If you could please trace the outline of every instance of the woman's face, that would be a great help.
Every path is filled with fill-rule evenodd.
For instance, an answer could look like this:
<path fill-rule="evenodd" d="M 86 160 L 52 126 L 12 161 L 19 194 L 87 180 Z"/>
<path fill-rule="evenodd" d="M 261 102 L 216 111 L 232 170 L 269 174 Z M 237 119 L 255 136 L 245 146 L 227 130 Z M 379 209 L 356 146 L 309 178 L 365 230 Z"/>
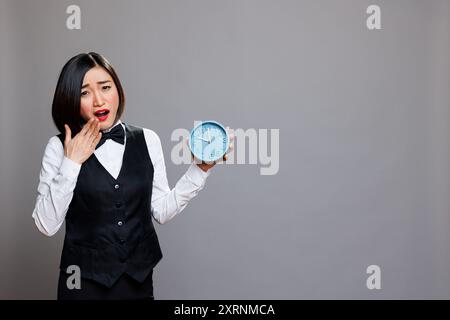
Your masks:
<path fill-rule="evenodd" d="M 108 129 L 114 125 L 114 121 L 117 113 L 119 101 L 119 95 L 115 84 L 112 78 L 106 70 L 101 67 L 94 67 L 87 72 L 84 77 L 81 92 L 80 113 L 82 118 L 87 121 L 93 117 L 95 117 L 99 120 L 100 130 L 104 130 Z"/>

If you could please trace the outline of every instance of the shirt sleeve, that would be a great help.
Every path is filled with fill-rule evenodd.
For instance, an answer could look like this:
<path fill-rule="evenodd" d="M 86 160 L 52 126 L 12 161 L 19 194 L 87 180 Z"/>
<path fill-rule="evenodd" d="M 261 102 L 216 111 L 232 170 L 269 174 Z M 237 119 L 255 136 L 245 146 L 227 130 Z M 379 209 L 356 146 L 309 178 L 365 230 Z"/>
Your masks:
<path fill-rule="evenodd" d="M 44 153 L 37 191 L 37 196 L 34 210 L 32 216 L 39 231 L 48 236 L 54 235 L 59 229 L 63 223 L 72 198 L 78 176 L 80 171 L 81 165 L 64 156 L 64 149 L 62 144 L 58 137 L 54 136 L 49 140 Z"/>
<path fill-rule="evenodd" d="M 161 142 L 157 134 L 153 131 L 148 129 L 144 129 L 144 134 L 149 153 L 154 169 L 154 175 L 152 191 L 151 209 L 153 217 L 158 223 L 163 224 L 169 221 L 186 207 L 189 201 L 197 195 L 199 191 L 204 188 L 206 180 L 211 171 L 205 172 L 199 168 L 196 164 L 192 163 L 185 174 L 180 178 L 173 189 L 170 189 L 167 178 L 166 170 Z"/>

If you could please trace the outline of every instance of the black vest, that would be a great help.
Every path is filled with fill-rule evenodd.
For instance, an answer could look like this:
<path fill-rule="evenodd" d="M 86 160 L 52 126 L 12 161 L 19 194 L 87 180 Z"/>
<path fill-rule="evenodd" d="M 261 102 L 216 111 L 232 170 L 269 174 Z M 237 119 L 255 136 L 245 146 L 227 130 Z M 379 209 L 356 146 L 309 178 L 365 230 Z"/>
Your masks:
<path fill-rule="evenodd" d="M 157 236 L 152 222 L 151 207 L 151 200 L 154 170 L 148 151 L 142 128 L 124 124 L 126 129 L 126 142 L 121 171 L 117 179 L 114 179 L 98 160 L 94 154 L 82 164 L 72 199 L 65 219 L 66 223 L 66 232 L 61 259 L 60 268 L 65 271 L 68 266 L 75 265 L 79 267 L 83 278 L 91 279 L 111 288 L 124 272 L 138 281 L 143 282 L 152 269 L 162 258 L 162 254 Z M 58 136 L 63 144 L 64 138 L 61 134 Z"/>

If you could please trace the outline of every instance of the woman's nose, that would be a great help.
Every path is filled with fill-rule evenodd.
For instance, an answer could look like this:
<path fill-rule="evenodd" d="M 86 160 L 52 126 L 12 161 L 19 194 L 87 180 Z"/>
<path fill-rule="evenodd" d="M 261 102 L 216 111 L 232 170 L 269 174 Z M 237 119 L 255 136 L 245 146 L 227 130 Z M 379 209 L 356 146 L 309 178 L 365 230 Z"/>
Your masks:
<path fill-rule="evenodd" d="M 94 105 L 97 106 L 101 106 L 103 105 L 103 101 L 101 96 L 98 92 L 94 92 Z"/>

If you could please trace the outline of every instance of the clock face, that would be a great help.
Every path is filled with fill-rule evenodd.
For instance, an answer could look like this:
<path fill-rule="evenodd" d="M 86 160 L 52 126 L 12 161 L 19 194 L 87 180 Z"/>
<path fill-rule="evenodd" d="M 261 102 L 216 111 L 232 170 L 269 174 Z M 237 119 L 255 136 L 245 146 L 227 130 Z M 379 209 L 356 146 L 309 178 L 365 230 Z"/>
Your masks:
<path fill-rule="evenodd" d="M 228 149 L 229 139 L 226 129 L 220 124 L 214 121 L 205 121 L 193 128 L 190 134 L 189 140 L 189 144 L 191 151 L 196 158 L 202 161 L 211 163 L 223 157 Z"/>

